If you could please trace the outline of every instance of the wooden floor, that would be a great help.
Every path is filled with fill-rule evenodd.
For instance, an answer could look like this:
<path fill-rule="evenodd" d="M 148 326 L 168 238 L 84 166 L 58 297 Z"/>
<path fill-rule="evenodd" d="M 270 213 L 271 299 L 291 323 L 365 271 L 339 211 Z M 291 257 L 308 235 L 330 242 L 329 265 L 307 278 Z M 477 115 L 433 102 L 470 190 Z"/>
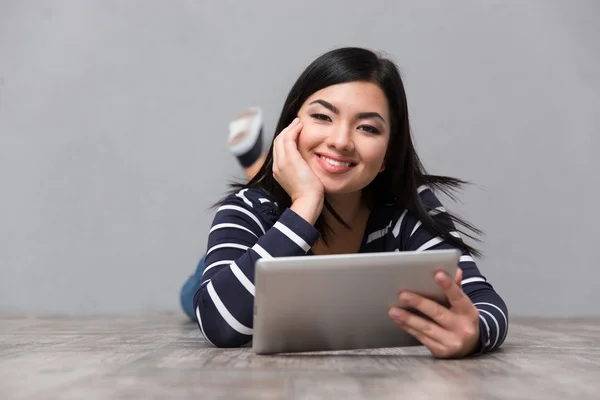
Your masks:
<path fill-rule="evenodd" d="M 424 347 L 300 355 L 254 356 L 249 348 L 228 350 L 211 348 L 201 337 L 196 327 L 178 315 L 155 315 L 135 318 L 46 318 L 0 317 L 0 399 L 106 399 L 129 398 L 262 399 L 437 399 L 600 399 L 600 319 L 513 319 L 508 338 L 501 351 L 480 358 L 455 361 L 433 360 Z"/>

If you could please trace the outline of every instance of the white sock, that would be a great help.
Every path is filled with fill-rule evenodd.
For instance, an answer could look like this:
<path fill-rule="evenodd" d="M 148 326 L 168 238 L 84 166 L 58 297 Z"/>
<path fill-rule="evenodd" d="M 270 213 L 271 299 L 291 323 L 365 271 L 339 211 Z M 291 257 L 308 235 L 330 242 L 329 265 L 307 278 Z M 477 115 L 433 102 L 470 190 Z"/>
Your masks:
<path fill-rule="evenodd" d="M 231 153 L 235 155 L 244 168 L 253 164 L 260 156 L 262 152 L 262 129 L 263 125 L 262 116 L 262 110 L 258 107 L 252 107 L 236 117 L 230 122 L 229 126 L 228 147 Z"/>

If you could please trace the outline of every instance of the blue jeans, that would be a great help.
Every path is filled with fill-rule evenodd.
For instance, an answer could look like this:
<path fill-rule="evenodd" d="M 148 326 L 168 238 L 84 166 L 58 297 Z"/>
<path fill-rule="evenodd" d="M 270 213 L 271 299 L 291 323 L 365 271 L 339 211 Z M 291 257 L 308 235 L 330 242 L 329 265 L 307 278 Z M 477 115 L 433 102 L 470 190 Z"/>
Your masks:
<path fill-rule="evenodd" d="M 205 255 L 200 260 L 197 266 L 194 274 L 190 276 L 181 289 L 180 296 L 180 303 L 183 310 L 186 315 L 193 321 L 197 320 L 193 304 L 193 300 L 195 295 L 201 284 L 201 279 L 202 275 L 205 265 Z"/>

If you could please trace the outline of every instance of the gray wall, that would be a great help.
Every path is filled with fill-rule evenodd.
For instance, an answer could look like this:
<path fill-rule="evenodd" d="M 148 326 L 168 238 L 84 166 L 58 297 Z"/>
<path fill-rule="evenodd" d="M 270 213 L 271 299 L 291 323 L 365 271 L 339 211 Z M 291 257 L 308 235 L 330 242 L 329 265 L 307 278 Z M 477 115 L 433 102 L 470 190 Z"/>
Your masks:
<path fill-rule="evenodd" d="M 592 257 L 597 241 L 600 160 L 593 156 L 600 148 L 597 134 L 600 72 L 600 3 L 593 1 L 477 1 L 298 1 L 294 2 L 258 1 L 35 1 L 1 0 L 0 15 L 0 312 L 59 314 L 126 314 L 178 310 L 178 290 L 203 252 L 212 213 L 207 207 L 223 193 L 228 179 L 242 175 L 225 146 L 227 120 L 241 109 L 258 103 L 265 109 L 268 132 L 272 129 L 285 96 L 297 75 L 316 55 L 339 45 L 358 45 L 388 52 L 399 64 L 405 76 L 416 142 L 430 172 L 456 175 L 475 182 L 453 208 L 487 232 L 483 249 L 488 257 L 479 266 L 507 301 L 513 315 L 600 315 L 600 264 Z"/>

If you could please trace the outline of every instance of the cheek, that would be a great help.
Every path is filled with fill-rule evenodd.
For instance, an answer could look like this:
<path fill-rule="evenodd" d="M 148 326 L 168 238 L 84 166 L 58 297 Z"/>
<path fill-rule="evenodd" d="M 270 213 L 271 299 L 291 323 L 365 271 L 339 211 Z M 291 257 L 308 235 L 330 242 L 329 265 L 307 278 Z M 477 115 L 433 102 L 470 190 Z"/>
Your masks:
<path fill-rule="evenodd" d="M 305 134 L 303 130 L 299 136 L 297 142 L 297 146 L 298 150 L 303 157 L 305 157 L 305 155 L 308 151 L 309 148 L 308 143 L 308 139 Z"/>
<path fill-rule="evenodd" d="M 366 146 L 364 151 L 360 154 L 364 162 L 371 164 L 373 168 L 380 168 L 383 163 L 387 149 L 387 143 L 378 143 L 375 145 L 371 144 L 370 146 Z"/>
<path fill-rule="evenodd" d="M 315 132 L 315 130 L 309 126 L 303 128 L 298 137 L 297 144 L 298 149 L 300 153 L 305 159 L 309 156 L 310 150 L 314 149 L 318 144 L 319 140 L 318 139 L 318 132 Z"/>

